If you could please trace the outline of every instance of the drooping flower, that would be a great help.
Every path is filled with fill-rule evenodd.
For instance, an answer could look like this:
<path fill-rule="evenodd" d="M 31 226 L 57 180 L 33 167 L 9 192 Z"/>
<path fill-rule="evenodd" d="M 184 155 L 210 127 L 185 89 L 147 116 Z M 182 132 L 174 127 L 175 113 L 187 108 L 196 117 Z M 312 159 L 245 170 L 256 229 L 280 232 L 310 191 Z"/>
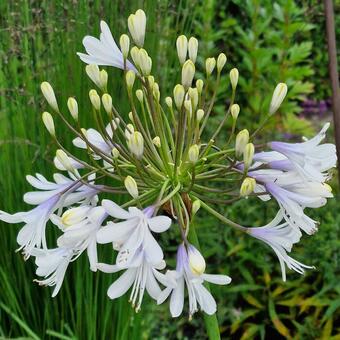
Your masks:
<path fill-rule="evenodd" d="M 112 66 L 117 68 L 124 69 L 124 60 L 123 55 L 121 51 L 118 47 L 106 22 L 102 21 L 101 20 L 100 25 L 101 30 L 100 39 L 90 36 L 84 37 L 83 42 L 87 54 L 81 53 L 77 53 L 82 61 L 88 64 L 93 64 L 107 66 Z M 130 70 L 137 71 L 133 64 L 128 60 L 126 60 L 126 68 Z"/>
<path fill-rule="evenodd" d="M 276 254 L 279 260 L 281 268 L 283 281 L 286 281 L 286 271 L 285 266 L 301 274 L 305 273 L 304 272 L 304 268 L 312 269 L 313 267 L 305 265 L 290 257 L 286 252 L 291 252 L 292 248 L 294 244 L 299 242 L 302 234 L 299 229 L 292 227 L 290 223 L 283 221 L 283 215 L 282 211 L 279 211 L 274 219 L 269 223 L 266 226 L 249 228 L 248 229 L 249 234 L 258 239 L 264 242 L 270 246 Z"/>
<path fill-rule="evenodd" d="M 181 315 L 184 305 L 184 287 L 187 286 L 189 301 L 189 317 L 191 318 L 194 313 L 198 311 L 198 305 L 201 310 L 210 315 L 214 314 L 216 311 L 216 303 L 213 297 L 209 291 L 204 285 L 204 281 L 216 284 L 223 285 L 229 284 L 231 282 L 231 278 L 225 275 L 201 274 L 196 274 L 192 271 L 188 254 L 188 253 L 183 243 L 178 247 L 177 256 L 177 262 L 176 271 L 169 271 L 166 275 L 167 280 L 165 283 L 166 287 L 159 296 L 156 303 L 160 304 L 165 301 L 171 293 L 170 304 L 170 312 L 173 317 L 177 317 Z M 175 281 L 177 285 L 173 285 Z M 194 247 L 191 244 L 190 247 Z M 198 252 L 197 248 L 195 252 Z"/>
<path fill-rule="evenodd" d="M 324 172 L 335 166 L 337 159 L 335 145 L 330 143 L 320 145 L 320 142 L 325 138 L 326 132 L 330 125 L 328 122 L 316 136 L 311 139 L 301 143 L 296 143 L 274 142 L 268 143 L 271 149 L 281 153 L 289 159 L 294 167 L 304 179 L 323 182 L 327 179 L 327 175 Z"/>
<path fill-rule="evenodd" d="M 88 203 L 95 202 L 98 191 L 95 187 L 89 187 L 76 180 L 72 180 L 60 174 L 55 174 L 54 177 L 55 182 L 48 181 L 44 176 L 37 174 L 36 177 L 30 176 L 26 177 L 28 182 L 34 187 L 42 191 L 37 191 L 29 192 L 24 195 L 24 201 L 29 204 L 36 205 L 38 207 L 26 212 L 19 212 L 12 215 L 0 210 L 0 220 L 10 223 L 25 223 L 24 227 L 20 230 L 17 236 L 17 241 L 23 251 L 26 258 L 29 257 L 33 248 L 42 248 L 47 249 L 45 233 L 46 224 L 53 212 L 64 207 L 80 202 Z"/>

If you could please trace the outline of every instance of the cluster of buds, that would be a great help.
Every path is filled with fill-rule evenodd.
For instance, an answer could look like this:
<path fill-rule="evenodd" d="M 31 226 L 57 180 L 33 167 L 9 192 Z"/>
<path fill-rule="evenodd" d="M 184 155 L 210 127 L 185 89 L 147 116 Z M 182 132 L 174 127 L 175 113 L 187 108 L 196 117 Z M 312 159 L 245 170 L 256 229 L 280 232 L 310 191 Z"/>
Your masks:
<path fill-rule="evenodd" d="M 53 183 L 41 175 L 27 177 L 28 182 L 41 191 L 24 195 L 25 202 L 38 206 L 30 211 L 12 215 L 0 210 L 0 219 L 9 223 L 25 222 L 18 236 L 18 242 L 25 257 L 35 257 L 41 284 L 55 286 L 54 295 L 58 293 L 68 265 L 87 250 L 91 270 L 110 273 L 125 270 L 124 274 L 108 288 L 108 296 L 114 300 L 132 287 L 130 299 L 136 310 L 140 309 L 145 290 L 160 304 L 171 294 L 170 311 L 173 316 L 179 316 L 183 310 L 184 286 L 188 288 L 190 303 L 189 310 L 190 318 L 199 308 L 210 315 L 216 312 L 216 302 L 202 283 L 229 284 L 231 280 L 228 276 L 206 274 L 207 263 L 197 245 L 188 241 L 198 239 L 192 224 L 204 210 L 225 224 L 254 237 L 271 246 L 279 258 L 285 280 L 285 266 L 300 273 L 309 267 L 298 262 L 288 255 L 293 245 L 300 240 L 302 230 L 309 234 L 315 233 L 317 224 L 303 212 L 306 207 L 315 208 L 323 205 L 332 194 L 326 182 L 330 177 L 328 172 L 336 163 L 334 144 L 320 145 L 328 127 L 327 123 L 319 134 L 306 142 L 291 144 L 278 142 L 256 145 L 256 137 L 262 126 L 253 133 L 238 127 L 239 106 L 235 101 L 239 75 L 237 68 L 230 67 L 230 103 L 220 120 L 217 128 L 210 136 L 207 127 L 216 97 L 207 90 L 206 83 L 217 88 L 228 59 L 224 53 L 205 59 L 204 79 L 197 79 L 199 41 L 194 37 L 179 36 L 176 42 L 181 82 L 173 87 L 172 93 L 163 93 L 152 70 L 152 60 L 144 46 L 147 16 L 141 9 L 127 18 L 131 41 L 127 34 L 122 35 L 117 46 L 107 24 L 102 21 L 100 39 L 88 36 L 82 41 L 88 54 L 78 53 L 79 57 L 87 64 L 85 71 L 96 87 L 88 92 L 96 129 L 82 127 L 82 112 L 75 98 L 68 98 L 67 105 L 71 118 L 60 110 L 53 88 L 48 82 L 41 83 L 41 90 L 52 111 L 42 114 L 43 124 L 58 146 L 54 163 L 59 171 L 66 171 L 65 175 L 55 174 Z M 250 199 L 277 200 L 279 212 L 272 222 L 261 227 L 245 227 L 218 212 L 219 205 L 228 205 L 245 198 Z M 98 69 L 102 65 L 116 67 L 124 70 L 121 81 L 126 90 L 126 99 L 131 107 L 128 115 L 120 113 L 120 101 L 109 94 L 107 71 Z M 177 268 L 165 271 L 164 251 L 154 236 L 171 228 L 177 228 Z M 53 118 L 58 116 L 74 135 L 73 146 L 84 150 L 83 156 L 77 157 L 61 143 Z M 97 245 L 110 242 L 118 253 L 115 264 L 100 263 L 97 253 Z M 287 86 L 281 82 L 274 90 L 267 114 L 267 119 L 278 110 L 287 93 Z M 50 220 L 61 232 L 56 248 L 50 248 L 45 237 L 46 223 Z M 108 199 L 101 199 L 102 193 L 122 196 L 126 201 L 120 206 Z M 217 135 L 222 135 L 223 144 L 215 143 Z"/>

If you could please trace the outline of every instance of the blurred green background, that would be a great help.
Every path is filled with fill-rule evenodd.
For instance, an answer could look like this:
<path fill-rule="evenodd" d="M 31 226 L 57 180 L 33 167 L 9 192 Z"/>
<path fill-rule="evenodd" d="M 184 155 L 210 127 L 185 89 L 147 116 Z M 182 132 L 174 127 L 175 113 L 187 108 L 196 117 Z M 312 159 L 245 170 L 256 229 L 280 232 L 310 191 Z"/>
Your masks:
<path fill-rule="evenodd" d="M 237 66 L 241 75 L 236 99 L 242 108 L 237 128 L 256 128 L 269 103 L 273 88 L 282 80 L 289 86 L 288 99 L 269 125 L 262 137 L 264 141 L 276 138 L 293 140 L 298 135 L 312 136 L 331 117 L 329 99 L 331 94 L 328 80 L 325 26 L 322 2 L 314 0 L 287 1 L 253 0 L 174 0 L 118 1 L 75 0 L 63 1 L 4 0 L 0 4 L 0 209 L 12 212 L 29 209 L 22 201 L 22 194 L 31 189 L 25 180 L 25 175 L 40 172 L 48 176 L 53 173 L 52 161 L 55 148 L 41 122 L 41 112 L 46 109 L 40 90 L 40 83 L 47 79 L 54 87 L 61 107 L 65 110 L 67 97 L 75 95 L 80 105 L 81 126 L 91 126 L 88 92 L 91 85 L 85 74 L 84 65 L 74 53 L 83 50 L 81 42 L 85 34 L 98 35 L 100 18 L 107 21 L 116 39 L 127 30 L 126 20 L 129 14 L 142 7 L 148 16 L 146 47 L 153 59 L 154 69 L 163 96 L 169 95 L 179 76 L 175 40 L 180 33 L 197 36 L 200 42 L 198 64 L 202 66 L 206 57 L 215 56 L 221 51 L 227 54 L 228 62 L 218 95 L 218 101 L 213 113 L 215 117 L 223 113 L 227 104 L 228 93 L 228 70 Z M 227 287 L 214 287 L 222 339 L 340 339 L 339 231 L 340 223 L 338 183 L 332 182 L 335 196 L 324 208 L 311 212 L 311 216 L 320 221 L 320 230 L 314 237 L 306 237 L 295 247 L 293 256 L 304 263 L 316 266 L 304 276 L 289 272 L 287 283 L 282 283 L 278 261 L 269 248 L 226 227 L 204 215 L 197 219 L 199 238 L 210 272 L 224 272 L 233 277 L 233 283 Z M 24 261 L 15 251 L 18 226 L 0 224 L 0 338 L 67 339 L 206 339 L 203 319 L 199 312 L 190 323 L 185 316 L 171 320 L 167 305 L 157 306 L 147 298 L 140 313 L 135 314 L 125 298 L 111 301 L 105 296 L 107 288 L 114 278 L 109 275 L 87 271 L 87 259 L 83 256 L 69 268 L 61 292 L 52 300 L 50 288 L 42 288 L 31 281 L 35 278 L 33 260 Z M 276 208 L 274 203 L 265 206 L 256 200 L 249 200 L 219 209 L 243 224 L 260 225 L 272 217 Z M 110 92 L 120 111 L 127 113 L 128 108 L 123 99 L 120 83 L 123 73 L 108 68 Z M 170 233 L 161 240 L 172 258 L 176 249 Z M 71 146 L 72 135 L 57 125 L 57 132 L 64 144 Z M 335 2 L 337 36 L 340 40 L 340 3 Z M 212 119 L 211 129 L 219 120 Z"/>

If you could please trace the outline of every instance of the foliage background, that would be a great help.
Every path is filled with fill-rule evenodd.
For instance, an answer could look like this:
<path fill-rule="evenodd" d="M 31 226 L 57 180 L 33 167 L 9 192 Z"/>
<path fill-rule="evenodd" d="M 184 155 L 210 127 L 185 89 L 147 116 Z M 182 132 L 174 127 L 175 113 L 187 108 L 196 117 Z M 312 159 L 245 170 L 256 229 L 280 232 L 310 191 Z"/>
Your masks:
<path fill-rule="evenodd" d="M 40 113 L 46 108 L 39 90 L 40 83 L 44 80 L 52 82 L 64 111 L 68 96 L 76 96 L 80 104 L 82 126 L 90 126 L 88 90 L 91 85 L 75 52 L 82 51 L 81 40 L 86 34 L 97 35 L 101 17 L 108 22 L 116 38 L 126 31 L 126 17 L 141 6 L 147 13 L 147 49 L 152 57 L 163 95 L 168 94 L 178 78 L 178 64 L 173 43 L 180 32 L 199 36 L 201 57 L 198 61 L 202 66 L 206 57 L 217 55 L 218 51 L 226 52 L 228 59 L 227 70 L 235 66 L 239 68 L 241 77 L 237 100 L 241 107 L 239 128 L 256 127 L 269 102 L 272 91 L 277 82 L 286 81 L 289 86 L 289 99 L 267 129 L 264 140 L 274 138 L 287 139 L 299 134 L 310 136 L 327 120 L 331 119 L 329 112 L 320 113 L 319 101 L 329 99 L 330 92 L 327 76 L 327 60 L 323 8 L 318 0 L 287 1 L 231 0 L 172 0 L 118 1 L 76 0 L 65 1 L 25 0 L 0 1 L 0 208 L 11 212 L 29 209 L 22 201 L 22 194 L 30 189 L 24 175 L 37 172 L 52 175 L 51 162 L 55 148 L 41 124 Z M 320 339 L 340 339 L 339 232 L 339 197 L 336 189 L 334 198 L 326 207 L 310 213 L 321 223 L 319 232 L 313 238 L 307 237 L 295 248 L 294 257 L 317 268 L 301 277 L 291 272 L 286 283 L 281 282 L 278 262 L 272 252 L 259 243 L 223 226 L 206 216 L 197 219 L 199 236 L 211 272 L 224 272 L 234 277 L 231 286 L 214 288 L 223 339 L 281 338 Z M 52 339 L 206 339 L 202 318 L 199 313 L 191 323 L 185 317 L 171 320 L 166 305 L 159 307 L 147 302 L 139 314 L 134 313 L 125 298 L 111 302 L 106 296 L 106 290 L 114 277 L 84 270 L 87 264 L 83 257 L 69 268 L 61 293 L 54 300 L 50 296 L 50 291 L 33 284 L 34 266 L 30 259 L 26 264 L 15 251 L 18 226 L 0 224 L 0 244 L 2 252 L 0 259 L 0 338 L 22 337 Z M 231 207 L 221 207 L 221 211 L 245 224 L 259 225 L 273 217 L 275 205 L 262 206 L 258 201 L 249 200 L 238 203 Z M 119 84 L 122 74 L 117 70 L 109 69 L 111 93 L 121 111 L 127 112 Z M 212 123 L 217 122 L 227 103 L 228 93 L 228 72 L 225 71 Z M 168 258 L 172 257 L 176 247 L 170 233 L 161 240 L 169 250 Z M 316 106 L 312 113 L 304 113 L 300 103 L 308 97 Z M 59 125 L 58 133 L 66 145 L 71 145 L 72 136 Z M 340 2 L 335 0 L 337 36 L 340 39 Z"/>

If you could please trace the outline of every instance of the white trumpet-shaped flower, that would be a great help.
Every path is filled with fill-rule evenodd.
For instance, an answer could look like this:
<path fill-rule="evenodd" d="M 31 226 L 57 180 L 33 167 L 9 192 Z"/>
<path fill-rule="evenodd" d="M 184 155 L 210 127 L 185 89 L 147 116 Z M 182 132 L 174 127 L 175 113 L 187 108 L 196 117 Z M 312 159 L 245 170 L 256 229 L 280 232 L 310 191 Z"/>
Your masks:
<path fill-rule="evenodd" d="M 290 224 L 283 220 L 283 216 L 282 211 L 279 211 L 275 218 L 268 224 L 262 227 L 248 228 L 249 234 L 258 239 L 264 242 L 270 246 L 276 254 L 279 260 L 281 268 L 283 281 L 286 281 L 286 270 L 285 266 L 301 274 L 305 273 L 304 272 L 304 268 L 313 268 L 313 267 L 305 265 L 297 261 L 289 256 L 286 252 L 291 252 L 293 245 L 299 241 L 301 237 L 301 233 L 299 229 L 293 228 Z"/>
<path fill-rule="evenodd" d="M 184 287 L 187 286 L 189 301 L 189 318 L 199 309 L 210 315 L 214 314 L 217 308 L 216 303 L 212 295 L 204 285 L 204 281 L 216 284 L 223 285 L 229 284 L 231 282 L 231 278 L 225 275 L 201 274 L 195 274 L 191 268 L 189 256 L 184 244 L 182 244 L 178 247 L 177 256 L 177 262 L 176 271 L 171 271 L 167 272 L 165 285 L 166 287 L 159 296 L 156 303 L 160 304 L 165 301 L 171 293 L 170 304 L 170 312 L 173 317 L 177 317 L 181 315 L 184 305 Z M 197 248 L 195 252 L 198 252 Z"/>
<path fill-rule="evenodd" d="M 100 24 L 101 31 L 100 35 L 100 39 L 90 36 L 85 36 L 83 40 L 83 44 L 87 53 L 88 54 L 81 53 L 77 53 L 81 60 L 87 64 L 91 64 L 107 66 L 112 66 L 117 68 L 124 69 L 124 59 L 123 55 L 121 51 L 117 45 L 107 24 L 103 21 L 101 21 Z M 126 60 L 126 68 L 130 70 L 137 71 L 134 65 L 128 60 Z"/>

